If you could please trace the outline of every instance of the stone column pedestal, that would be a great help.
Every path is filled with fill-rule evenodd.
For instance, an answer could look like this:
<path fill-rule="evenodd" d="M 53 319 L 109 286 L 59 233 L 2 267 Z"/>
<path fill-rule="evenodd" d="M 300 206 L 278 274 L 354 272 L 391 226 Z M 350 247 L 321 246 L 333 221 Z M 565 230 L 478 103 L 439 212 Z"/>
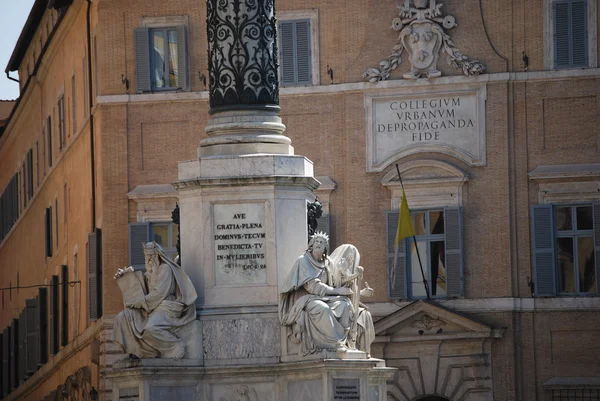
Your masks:
<path fill-rule="evenodd" d="M 176 361 L 157 359 L 148 360 L 128 360 L 116 363 L 113 369 L 104 374 L 112 384 L 112 401 L 246 401 L 341 401 L 345 400 L 366 401 L 385 401 L 387 397 L 385 386 L 386 381 L 393 376 L 395 369 L 386 367 L 382 360 L 375 359 L 363 360 L 324 360 L 317 362 L 286 363 L 244 367 L 202 367 L 188 361 Z"/>

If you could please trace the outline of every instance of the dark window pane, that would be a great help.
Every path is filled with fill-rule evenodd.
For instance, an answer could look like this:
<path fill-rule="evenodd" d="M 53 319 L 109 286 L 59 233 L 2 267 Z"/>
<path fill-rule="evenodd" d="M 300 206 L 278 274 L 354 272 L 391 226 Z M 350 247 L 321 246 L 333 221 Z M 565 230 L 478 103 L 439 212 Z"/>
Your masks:
<path fill-rule="evenodd" d="M 576 207 L 577 221 L 577 230 L 589 230 L 593 229 L 592 210 L 592 205 L 588 206 L 582 206 Z"/>
<path fill-rule="evenodd" d="M 415 297 L 425 297 L 427 296 L 424 288 L 423 279 L 415 244 L 414 241 L 410 241 L 410 252 L 411 274 L 411 281 L 412 295 Z M 423 274 L 425 274 L 425 278 L 429 281 L 427 273 L 428 260 L 427 257 L 427 243 L 419 240 L 418 244 L 420 257 L 423 265 Z"/>
<path fill-rule="evenodd" d="M 558 231 L 572 230 L 572 218 L 571 214 L 572 208 L 570 207 L 556 207 L 556 226 Z"/>
<path fill-rule="evenodd" d="M 425 212 L 416 212 L 412 214 L 413 223 L 413 227 L 415 232 L 415 235 L 425 235 L 426 233 L 425 218 Z"/>
<path fill-rule="evenodd" d="M 558 238 L 557 242 L 558 250 L 558 266 L 560 278 L 560 292 L 575 292 L 574 260 L 573 257 L 573 238 Z"/>
<path fill-rule="evenodd" d="M 430 233 L 433 234 L 444 234 L 444 212 L 442 211 L 434 211 L 429 213 L 430 221 Z"/>
<path fill-rule="evenodd" d="M 446 296 L 446 280 L 445 257 L 445 250 L 444 241 L 434 241 L 430 243 L 431 255 L 430 261 L 431 263 L 431 290 L 432 296 Z"/>
<path fill-rule="evenodd" d="M 578 251 L 578 264 L 580 287 L 580 292 L 596 292 L 596 282 L 594 256 L 594 246 L 592 237 L 577 237 Z"/>

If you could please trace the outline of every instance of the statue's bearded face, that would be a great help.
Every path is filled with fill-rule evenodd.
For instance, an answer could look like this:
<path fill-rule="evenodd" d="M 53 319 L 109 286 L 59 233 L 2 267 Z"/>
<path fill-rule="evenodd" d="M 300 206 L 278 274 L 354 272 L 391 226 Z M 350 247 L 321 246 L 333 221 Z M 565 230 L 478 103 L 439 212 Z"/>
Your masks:
<path fill-rule="evenodd" d="M 313 241 L 312 248 L 313 254 L 316 254 L 321 255 L 325 252 L 327 245 L 327 240 L 324 238 L 320 237 L 316 237 Z"/>
<path fill-rule="evenodd" d="M 153 250 L 145 250 L 144 253 L 146 265 L 146 269 L 151 272 L 158 266 L 158 255 L 156 251 L 152 249 Z"/>

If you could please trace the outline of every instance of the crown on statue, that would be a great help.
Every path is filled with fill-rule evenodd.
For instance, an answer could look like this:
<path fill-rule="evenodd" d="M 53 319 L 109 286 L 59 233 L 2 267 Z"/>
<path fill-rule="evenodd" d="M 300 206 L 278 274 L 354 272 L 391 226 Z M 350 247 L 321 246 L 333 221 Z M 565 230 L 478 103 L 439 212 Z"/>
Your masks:
<path fill-rule="evenodd" d="M 324 239 L 328 242 L 329 242 L 329 236 L 324 232 L 320 231 L 316 231 L 311 237 L 312 241 L 313 240 L 319 237 L 320 237 Z"/>

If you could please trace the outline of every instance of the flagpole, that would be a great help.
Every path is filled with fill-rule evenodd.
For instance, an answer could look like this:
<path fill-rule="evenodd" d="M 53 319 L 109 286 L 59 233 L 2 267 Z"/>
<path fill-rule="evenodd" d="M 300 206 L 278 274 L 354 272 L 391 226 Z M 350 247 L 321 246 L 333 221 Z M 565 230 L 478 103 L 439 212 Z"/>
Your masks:
<path fill-rule="evenodd" d="M 427 299 L 431 299 L 429 289 L 428 282 L 425 277 L 421 259 L 418 245 L 415 234 L 413 234 L 413 241 L 414 241 L 421 272 L 424 286 L 426 291 Z M 398 164 L 395 164 L 397 171 L 399 179 L 404 196 L 405 196 L 405 194 L 402 180 Z"/>

